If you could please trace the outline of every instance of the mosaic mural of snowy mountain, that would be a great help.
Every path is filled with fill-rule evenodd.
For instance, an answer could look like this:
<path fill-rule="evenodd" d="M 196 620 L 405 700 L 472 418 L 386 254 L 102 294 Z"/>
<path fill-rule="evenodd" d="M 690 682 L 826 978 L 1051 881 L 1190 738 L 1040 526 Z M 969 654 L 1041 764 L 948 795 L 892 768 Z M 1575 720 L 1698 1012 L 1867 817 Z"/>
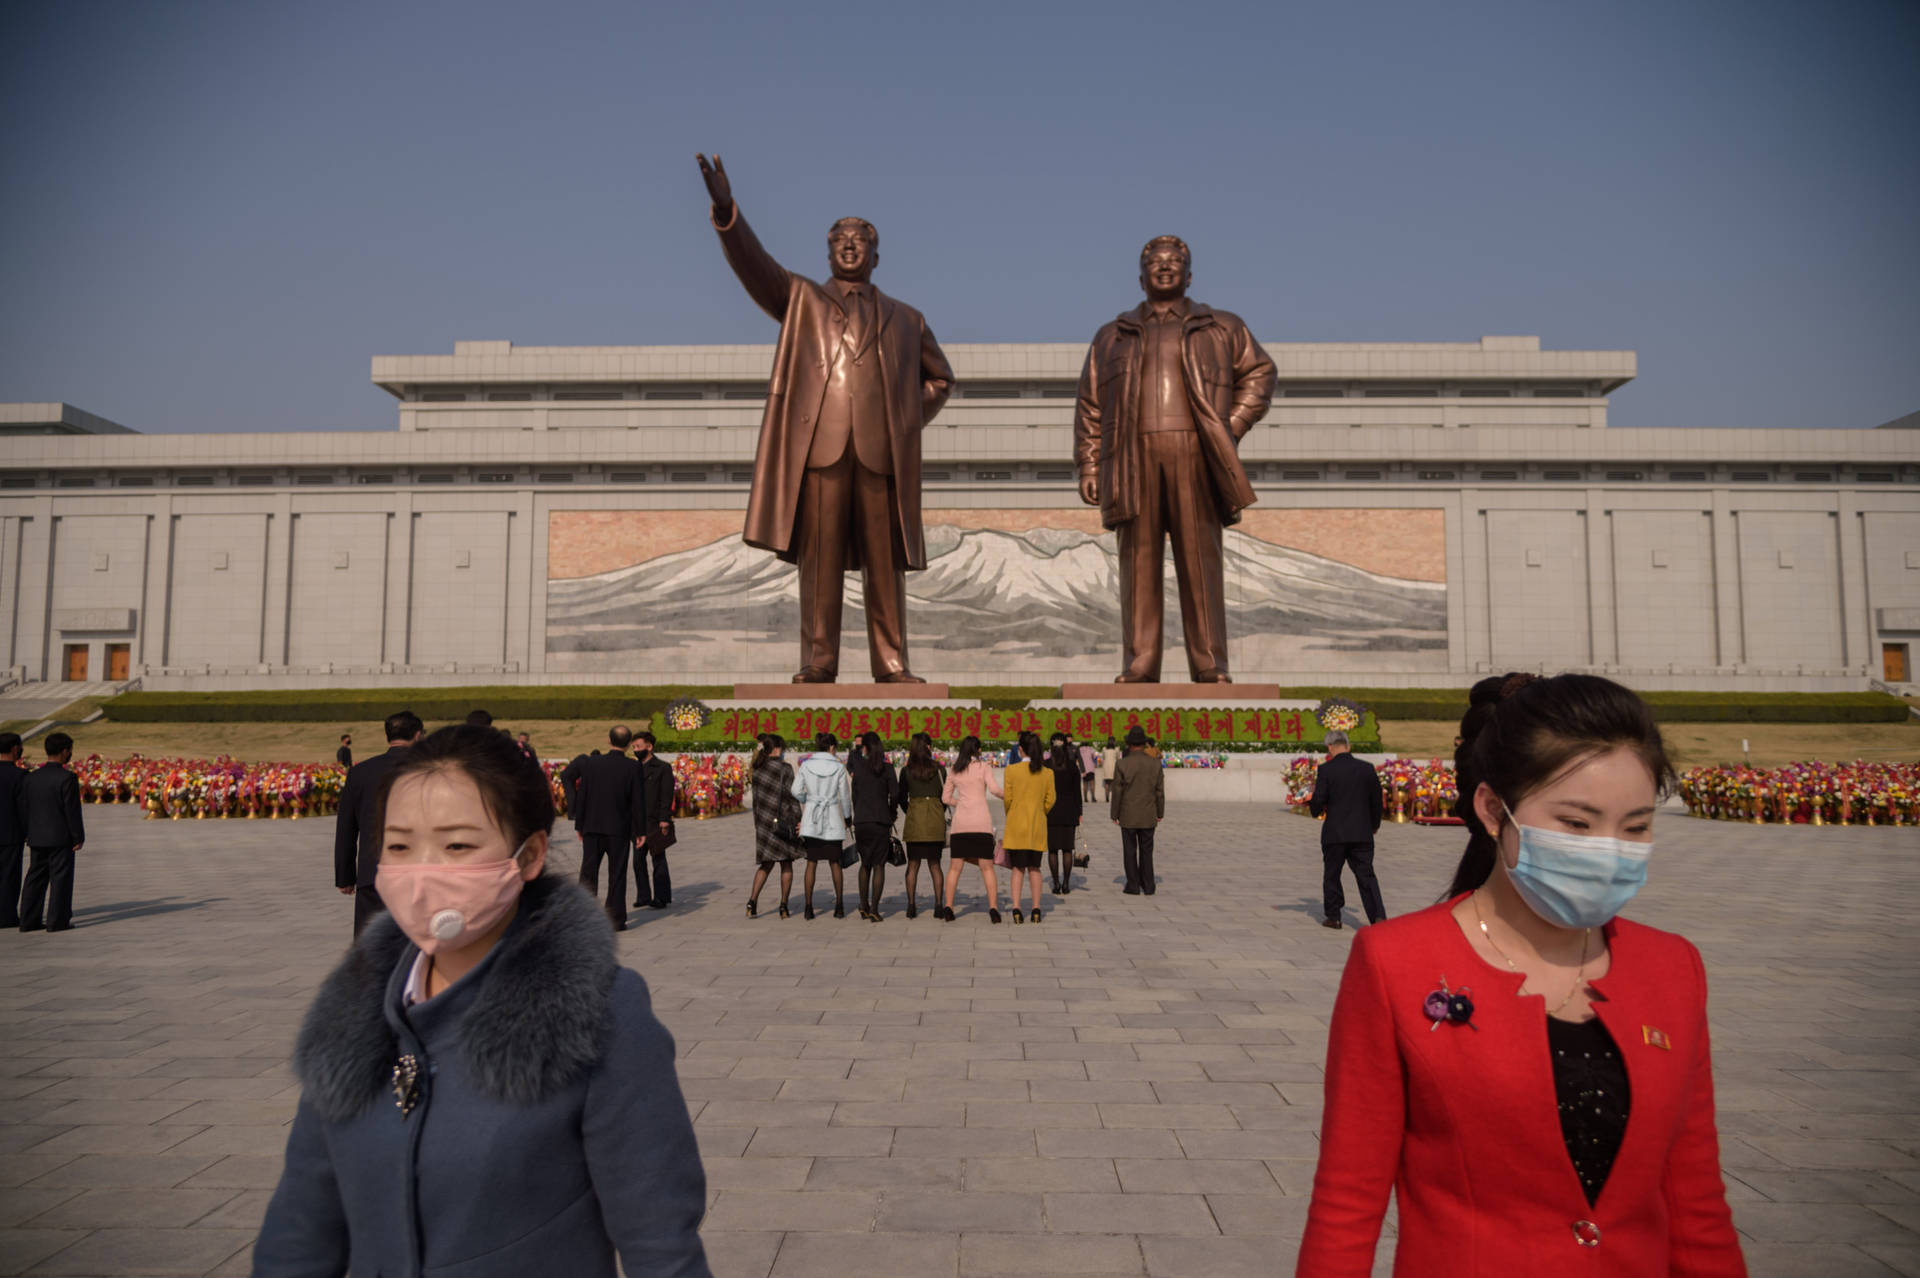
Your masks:
<path fill-rule="evenodd" d="M 908 576 L 910 641 L 919 667 L 981 669 L 980 662 L 959 659 L 964 651 L 1035 674 L 1084 672 L 1089 658 L 1118 652 L 1117 556 L 1113 537 L 1046 528 L 1017 532 L 966 530 L 936 523 L 926 528 L 930 567 Z M 674 669 L 780 668 L 797 645 L 798 585 L 792 568 L 733 537 L 617 570 L 548 584 L 547 646 L 553 670 L 633 669 L 618 654 L 646 652 L 650 668 L 670 656 Z M 1396 668 L 1445 668 L 1446 586 L 1385 576 L 1228 530 L 1226 534 L 1226 572 L 1233 662 L 1236 671 L 1378 669 L 1390 663 Z M 858 578 L 850 574 L 843 637 L 843 675 L 852 677 L 867 664 Z M 1168 679 L 1184 677 L 1173 569 L 1167 566 Z"/>

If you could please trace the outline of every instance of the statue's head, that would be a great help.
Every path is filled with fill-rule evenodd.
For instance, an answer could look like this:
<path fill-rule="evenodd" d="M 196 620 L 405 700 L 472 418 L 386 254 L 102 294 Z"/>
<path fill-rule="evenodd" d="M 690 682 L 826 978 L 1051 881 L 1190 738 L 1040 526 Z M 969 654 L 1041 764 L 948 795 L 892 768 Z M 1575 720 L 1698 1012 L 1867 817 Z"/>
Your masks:
<path fill-rule="evenodd" d="M 872 224 L 860 218 L 849 217 L 838 220 L 830 229 L 828 239 L 829 263 L 835 278 L 863 283 L 868 281 L 878 260 L 878 235 Z"/>
<path fill-rule="evenodd" d="M 1166 301 L 1183 297 L 1191 281 L 1191 256 L 1187 245 L 1176 236 L 1156 236 L 1144 246 L 1140 255 L 1141 286 L 1151 301 Z"/>

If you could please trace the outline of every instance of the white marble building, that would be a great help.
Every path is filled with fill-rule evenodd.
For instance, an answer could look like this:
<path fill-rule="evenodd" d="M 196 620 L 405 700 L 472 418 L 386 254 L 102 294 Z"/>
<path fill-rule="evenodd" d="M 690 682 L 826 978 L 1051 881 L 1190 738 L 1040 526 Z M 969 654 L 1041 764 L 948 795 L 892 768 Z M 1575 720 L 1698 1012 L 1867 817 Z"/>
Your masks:
<path fill-rule="evenodd" d="M 791 571 L 737 541 L 771 346 L 518 348 L 507 342 L 459 342 L 452 355 L 375 357 L 372 379 L 397 397 L 399 430 L 233 435 L 140 435 L 62 404 L 0 404 L 0 663 L 24 681 L 139 679 L 146 688 L 310 687 L 489 682 L 727 682 L 785 678 L 797 664 Z M 1920 633 L 1920 434 L 1906 430 L 1607 429 L 1607 396 L 1635 375 L 1632 352 L 1544 351 L 1533 337 L 1490 337 L 1469 343 L 1272 344 L 1280 380 L 1270 413 L 1241 444 L 1260 501 L 1228 536 L 1235 677 L 1288 684 L 1455 685 L 1500 668 L 1593 669 L 1647 688 L 1842 689 L 1909 680 Z M 932 565 L 909 580 L 915 669 L 951 683 L 1049 683 L 1115 673 L 1110 540 L 1073 492 L 1071 398 L 1085 347 L 1073 344 L 949 345 L 959 388 L 926 439 L 925 496 Z M 850 597 L 843 679 L 865 677 L 857 591 Z M 1184 677 L 1175 606 L 1166 677 Z"/>

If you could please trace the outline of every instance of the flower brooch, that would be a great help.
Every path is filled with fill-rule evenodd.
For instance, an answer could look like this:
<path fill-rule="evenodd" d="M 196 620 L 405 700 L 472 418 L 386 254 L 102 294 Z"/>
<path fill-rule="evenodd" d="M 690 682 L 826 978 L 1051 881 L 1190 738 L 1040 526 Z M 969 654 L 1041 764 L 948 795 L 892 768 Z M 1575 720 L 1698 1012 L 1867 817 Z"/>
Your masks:
<path fill-rule="evenodd" d="M 1423 1002 L 1423 1012 L 1433 1023 L 1429 1032 L 1436 1032 L 1444 1022 L 1466 1026 L 1478 1032 L 1478 1027 L 1470 1023 L 1474 1008 L 1469 986 L 1456 991 L 1449 988 L 1446 978 L 1442 975 L 1439 988 L 1428 994 Z"/>

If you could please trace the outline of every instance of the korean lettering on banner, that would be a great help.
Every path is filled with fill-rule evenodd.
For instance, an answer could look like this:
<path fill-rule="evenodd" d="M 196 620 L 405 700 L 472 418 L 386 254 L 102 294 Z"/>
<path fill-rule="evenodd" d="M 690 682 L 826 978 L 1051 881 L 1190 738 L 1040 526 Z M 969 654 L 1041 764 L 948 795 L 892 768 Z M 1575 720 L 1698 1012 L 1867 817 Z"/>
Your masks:
<path fill-rule="evenodd" d="M 1242 723 L 1237 725 L 1236 739 L 1246 741 L 1259 741 L 1263 739 L 1262 726 L 1262 717 L 1257 711 L 1247 715 Z"/>
<path fill-rule="evenodd" d="M 1077 717 L 1072 719 L 1071 731 L 1081 740 L 1088 740 L 1093 734 L 1093 716 L 1083 710 Z"/>
<path fill-rule="evenodd" d="M 730 741 L 739 739 L 741 735 L 742 716 L 736 711 L 729 713 L 723 722 L 723 739 Z"/>
<path fill-rule="evenodd" d="M 1286 719 L 1284 727 L 1285 735 L 1296 741 L 1302 740 L 1304 736 L 1304 729 L 1301 714 L 1295 711 Z"/>
<path fill-rule="evenodd" d="M 1220 740 L 1232 740 L 1233 721 L 1231 713 L 1224 711 L 1214 716 L 1213 724 L 1216 738 Z"/>
<path fill-rule="evenodd" d="M 843 711 L 834 732 L 843 744 L 850 740 L 853 735 L 853 717 L 851 711 Z"/>
<path fill-rule="evenodd" d="M 1212 725 L 1211 720 L 1207 713 L 1203 711 L 1196 712 L 1192 721 L 1195 735 L 1200 740 L 1209 742 L 1212 738 Z"/>
<path fill-rule="evenodd" d="M 1150 738 L 1160 738 L 1162 731 L 1161 713 L 1157 711 L 1151 711 L 1146 715 L 1144 724 L 1145 730 Z"/>
<path fill-rule="evenodd" d="M 1163 721 L 1167 737 L 1171 740 L 1177 742 L 1183 739 L 1186 725 L 1185 717 L 1181 711 L 1175 710 L 1167 713 Z"/>
<path fill-rule="evenodd" d="M 944 732 L 936 734 L 949 741 L 957 741 L 964 736 L 962 717 L 958 710 L 947 711 L 944 720 Z"/>
<path fill-rule="evenodd" d="M 1094 725 L 1097 733 L 1103 736 L 1110 737 L 1114 736 L 1114 717 L 1112 711 L 1099 711 L 1094 718 Z"/>
<path fill-rule="evenodd" d="M 941 715 L 939 711 L 931 709 L 919 712 L 920 718 L 921 730 L 931 737 L 938 738 L 941 734 Z"/>
<path fill-rule="evenodd" d="M 998 740 L 1002 734 L 1002 715 L 997 711 L 988 713 L 986 738 L 990 740 Z"/>
<path fill-rule="evenodd" d="M 964 718 L 967 734 L 978 736 L 981 731 L 983 715 L 980 709 L 976 708 L 965 712 Z"/>
<path fill-rule="evenodd" d="M 1138 711 L 1128 711 L 1126 714 L 1126 728 L 1130 728 L 1141 725 L 1141 713 Z"/>

